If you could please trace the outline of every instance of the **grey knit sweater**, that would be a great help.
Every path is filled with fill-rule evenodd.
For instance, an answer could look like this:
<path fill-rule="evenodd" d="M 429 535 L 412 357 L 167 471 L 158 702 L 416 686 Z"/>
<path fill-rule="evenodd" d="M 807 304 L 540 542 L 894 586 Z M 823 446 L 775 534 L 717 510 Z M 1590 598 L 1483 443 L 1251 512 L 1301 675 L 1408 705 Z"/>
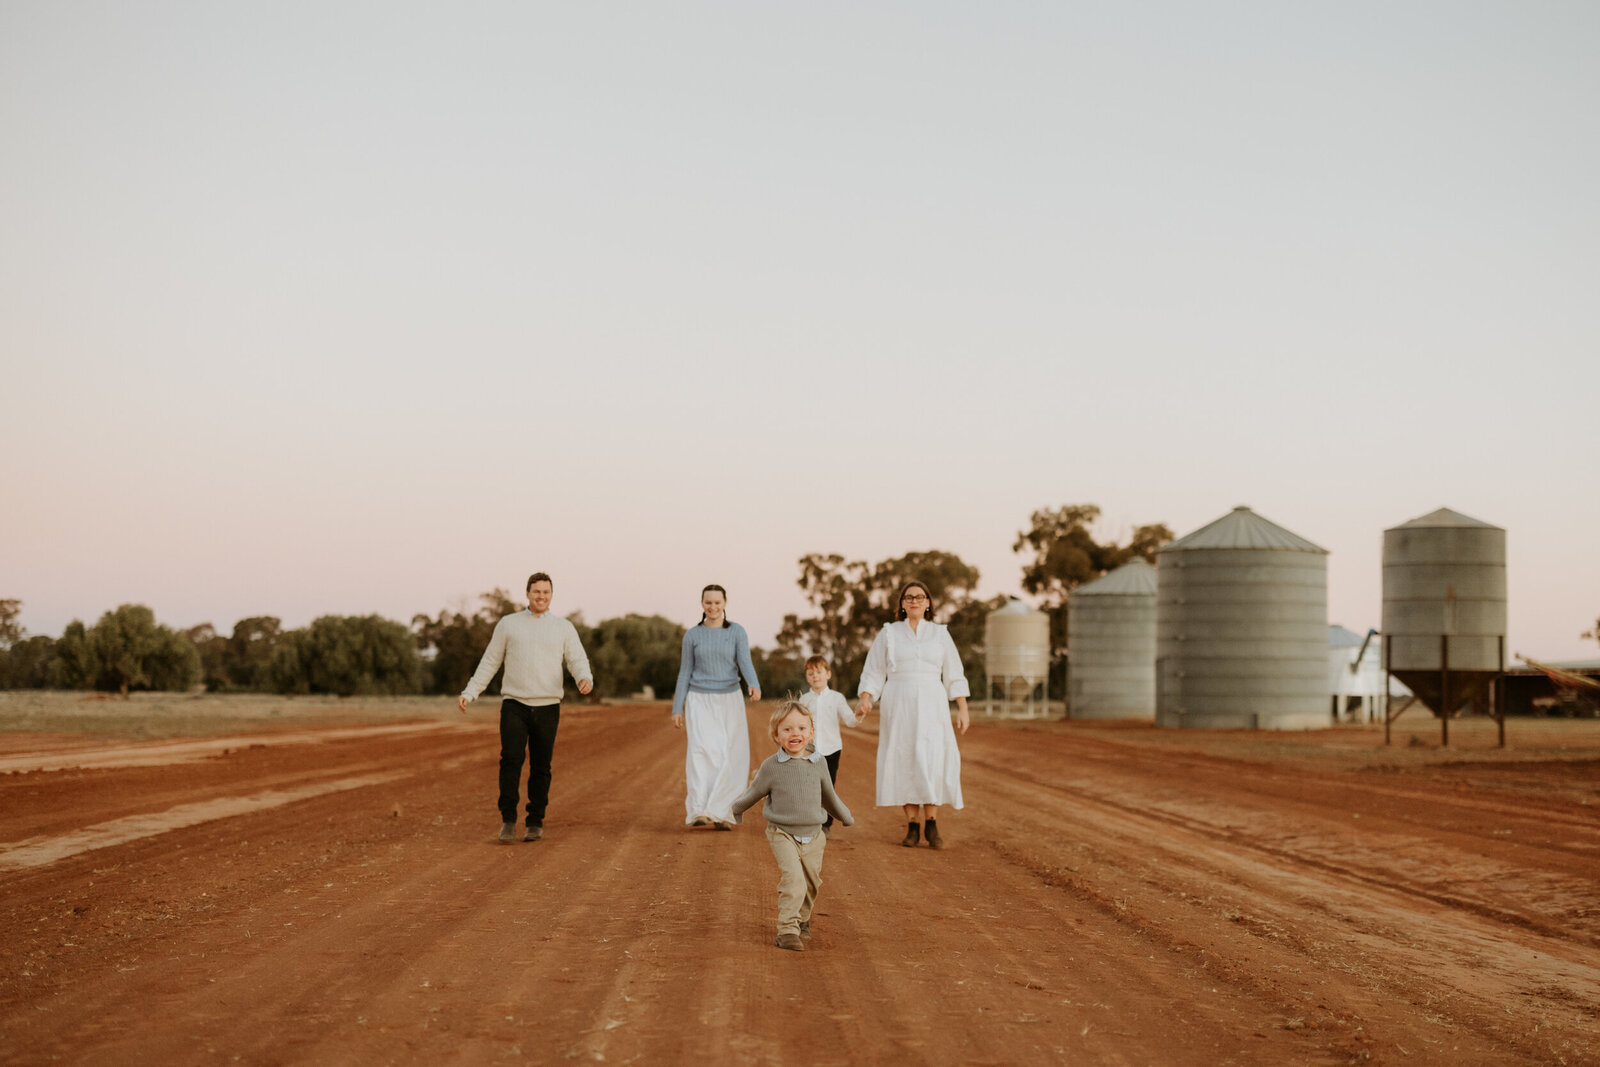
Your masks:
<path fill-rule="evenodd" d="M 817 755 L 790 757 L 787 753 L 779 752 L 763 761 L 751 786 L 733 802 L 734 822 L 742 822 L 742 813 L 766 796 L 764 814 L 768 824 L 795 837 L 810 837 L 820 832 L 826 815 L 830 813 L 843 825 L 853 825 L 853 818 L 834 790 L 824 757 Z"/>

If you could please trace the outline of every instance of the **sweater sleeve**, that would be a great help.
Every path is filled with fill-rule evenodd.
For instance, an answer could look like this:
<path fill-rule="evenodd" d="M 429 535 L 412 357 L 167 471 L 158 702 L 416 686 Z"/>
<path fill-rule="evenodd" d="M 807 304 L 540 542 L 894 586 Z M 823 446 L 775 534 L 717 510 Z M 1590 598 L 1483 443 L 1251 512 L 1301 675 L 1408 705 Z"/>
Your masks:
<path fill-rule="evenodd" d="M 749 689 L 757 691 L 760 687 L 751 656 L 748 637 L 747 633 L 743 627 L 736 625 L 734 636 L 735 640 L 736 661 L 739 669 Z"/>
<path fill-rule="evenodd" d="M 733 801 L 732 808 L 735 823 L 742 823 L 742 814 L 760 800 L 770 794 L 772 785 L 767 766 L 764 761 L 755 778 L 745 792 Z"/>
<path fill-rule="evenodd" d="M 672 715 L 682 715 L 694 662 L 694 646 L 693 637 L 695 630 L 691 628 L 685 632 L 683 639 L 679 673 L 675 690 L 672 709 Z"/>
<path fill-rule="evenodd" d="M 875 697 L 880 696 L 887 677 L 887 628 L 879 630 L 868 653 L 858 688 L 858 695 L 869 694 Z"/>
<path fill-rule="evenodd" d="M 832 783 L 831 777 L 824 769 L 820 776 L 820 780 L 822 788 L 822 803 L 825 810 L 833 815 L 835 819 L 847 826 L 854 825 L 854 820 L 848 808 L 838 796 Z"/>
<path fill-rule="evenodd" d="M 461 694 L 470 702 L 478 697 L 493 678 L 503 663 L 507 642 L 505 617 L 496 624 L 489 644 L 474 674 Z"/>
<path fill-rule="evenodd" d="M 564 645 L 564 659 L 568 671 L 576 682 L 592 681 L 592 674 L 587 656 L 575 627 L 568 620 L 568 630 Z"/>

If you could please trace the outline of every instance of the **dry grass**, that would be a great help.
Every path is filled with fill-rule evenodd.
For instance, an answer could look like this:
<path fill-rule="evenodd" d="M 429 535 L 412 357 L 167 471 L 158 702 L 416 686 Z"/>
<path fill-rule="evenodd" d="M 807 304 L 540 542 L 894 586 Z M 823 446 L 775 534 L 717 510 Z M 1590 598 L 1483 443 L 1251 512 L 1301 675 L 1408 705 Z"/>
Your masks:
<path fill-rule="evenodd" d="M 1157 728 L 1151 724 L 1131 722 L 976 720 L 974 729 L 1042 730 L 1083 735 L 1160 750 L 1176 749 L 1256 762 L 1314 762 L 1321 765 L 1374 766 L 1418 766 L 1469 763 L 1501 763 L 1600 759 L 1600 720 L 1553 718 L 1511 718 L 1506 721 L 1506 748 L 1499 748 L 1497 723 L 1487 718 L 1456 719 L 1449 723 L 1449 746 L 1442 746 L 1440 721 L 1426 713 L 1412 711 L 1390 725 L 1391 742 L 1385 745 L 1384 724 L 1344 725 L 1318 730 L 1287 731 L 1187 730 Z"/>
<path fill-rule="evenodd" d="M 247 729 L 270 729 L 459 717 L 454 698 L 438 696 L 373 697 L 283 696 L 260 694 L 227 694 L 134 693 L 128 698 L 78 692 L 39 691 L 0 691 L 0 732 L 89 734 L 133 738 L 156 738 L 217 735 Z M 472 709 L 475 715 L 494 702 L 479 701 Z"/>

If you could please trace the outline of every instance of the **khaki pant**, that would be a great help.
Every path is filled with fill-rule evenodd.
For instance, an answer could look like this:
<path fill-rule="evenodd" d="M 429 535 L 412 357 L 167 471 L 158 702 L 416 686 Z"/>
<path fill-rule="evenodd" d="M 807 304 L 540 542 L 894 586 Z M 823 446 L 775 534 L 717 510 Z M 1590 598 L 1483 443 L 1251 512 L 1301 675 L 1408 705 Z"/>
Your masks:
<path fill-rule="evenodd" d="M 800 923 L 809 922 L 821 880 L 820 874 L 827 837 L 819 831 L 809 842 L 803 843 L 769 825 L 765 831 L 779 867 L 777 934 L 798 934 Z"/>

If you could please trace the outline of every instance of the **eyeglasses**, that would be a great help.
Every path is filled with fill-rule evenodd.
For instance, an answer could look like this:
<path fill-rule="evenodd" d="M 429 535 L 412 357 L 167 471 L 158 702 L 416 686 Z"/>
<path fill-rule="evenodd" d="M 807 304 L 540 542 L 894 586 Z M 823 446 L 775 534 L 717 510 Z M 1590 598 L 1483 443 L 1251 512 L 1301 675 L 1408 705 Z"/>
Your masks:
<path fill-rule="evenodd" d="M 925 594 L 909 593 L 902 597 L 902 603 L 916 603 L 927 602 L 929 598 Z"/>

